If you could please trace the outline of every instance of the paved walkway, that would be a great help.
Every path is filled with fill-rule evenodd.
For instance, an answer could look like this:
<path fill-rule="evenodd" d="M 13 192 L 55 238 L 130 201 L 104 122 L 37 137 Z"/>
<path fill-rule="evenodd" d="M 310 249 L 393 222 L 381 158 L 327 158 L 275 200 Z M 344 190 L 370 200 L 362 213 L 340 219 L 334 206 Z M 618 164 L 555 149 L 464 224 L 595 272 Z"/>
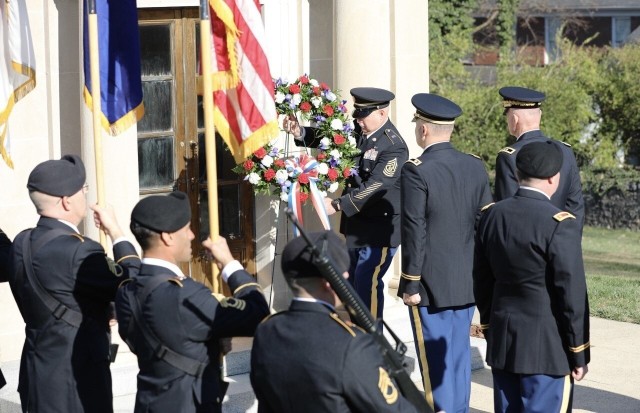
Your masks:
<path fill-rule="evenodd" d="M 612 321 L 596 318 L 591 318 L 591 330 L 592 360 L 589 372 L 584 380 L 578 383 L 575 389 L 574 412 L 597 412 L 636 413 L 640 412 L 640 325 Z M 234 341 L 235 350 L 238 354 L 235 361 L 240 367 L 235 371 L 235 367 L 230 367 L 230 378 L 231 384 L 223 409 L 223 413 L 257 412 L 248 380 L 248 374 L 244 373 L 241 366 L 246 366 L 250 341 L 246 340 Z M 135 377 L 137 370 L 135 356 L 131 354 L 125 344 L 121 344 L 117 361 L 112 367 L 114 394 L 114 408 L 117 413 L 127 413 L 132 411 L 135 398 Z M 485 340 L 471 338 L 473 366 L 471 397 L 471 413 L 493 412 L 491 371 L 484 366 Z M 388 296 L 385 311 L 385 319 L 408 347 L 410 355 L 415 353 L 407 310 L 398 298 Z M 7 386 L 0 390 L 0 413 L 20 413 L 18 393 L 16 392 L 19 361 L 5 362 L 2 367 L 8 382 Z M 416 368 L 411 378 L 421 387 L 419 373 Z"/>

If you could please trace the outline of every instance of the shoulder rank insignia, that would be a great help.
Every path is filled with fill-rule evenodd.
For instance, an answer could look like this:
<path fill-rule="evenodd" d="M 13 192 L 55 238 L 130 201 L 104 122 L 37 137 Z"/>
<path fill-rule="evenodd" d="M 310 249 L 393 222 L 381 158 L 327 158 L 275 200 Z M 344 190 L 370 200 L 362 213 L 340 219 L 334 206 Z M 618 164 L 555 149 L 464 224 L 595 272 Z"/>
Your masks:
<path fill-rule="evenodd" d="M 560 141 L 559 142 L 568 147 L 572 147 L 572 145 L 566 142 Z"/>
<path fill-rule="evenodd" d="M 477 155 L 472 153 L 469 153 L 467 154 L 475 158 L 480 159 L 481 159 L 481 157 Z"/>
<path fill-rule="evenodd" d="M 393 177 L 395 174 L 398 165 L 397 158 L 391 159 L 393 160 L 388 161 L 383 170 L 383 174 L 388 177 Z"/>
<path fill-rule="evenodd" d="M 383 368 L 379 366 L 379 379 L 378 383 L 379 389 L 387 404 L 391 405 L 395 403 L 398 399 L 398 391 L 390 377 L 387 371 Z"/>
<path fill-rule="evenodd" d="M 505 153 L 509 155 L 511 155 L 517 151 L 514 148 L 510 147 L 505 147 L 500 150 L 499 153 Z"/>
<path fill-rule="evenodd" d="M 393 144 L 395 144 L 395 140 L 399 139 L 397 134 L 391 129 L 385 129 L 384 134 L 388 137 L 390 142 Z"/>
<path fill-rule="evenodd" d="M 560 222 L 564 220 L 569 218 L 572 219 L 576 219 L 576 217 L 572 214 L 568 212 L 564 211 L 556 214 L 552 217 L 557 221 Z"/>
<path fill-rule="evenodd" d="M 491 202 L 493 203 L 490 203 L 486 205 L 481 208 L 481 212 L 484 212 L 485 211 L 491 207 L 495 204 L 495 202 Z"/>
<path fill-rule="evenodd" d="M 422 161 L 416 158 L 412 159 L 410 159 L 405 162 L 407 163 L 411 163 L 417 166 L 421 165 Z"/>

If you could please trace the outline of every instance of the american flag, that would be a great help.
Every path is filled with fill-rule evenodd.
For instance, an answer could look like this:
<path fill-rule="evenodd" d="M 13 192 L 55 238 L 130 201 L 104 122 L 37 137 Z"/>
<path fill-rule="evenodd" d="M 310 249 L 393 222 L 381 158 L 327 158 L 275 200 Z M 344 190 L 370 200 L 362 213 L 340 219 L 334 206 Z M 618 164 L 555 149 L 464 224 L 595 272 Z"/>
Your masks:
<path fill-rule="evenodd" d="M 273 81 L 270 73 L 264 46 L 264 30 L 258 3 L 254 0 L 209 0 L 212 37 L 212 57 L 214 100 L 214 122 L 216 129 L 230 149 L 236 161 L 240 162 L 253 152 L 278 135 L 279 131 L 275 106 Z"/>

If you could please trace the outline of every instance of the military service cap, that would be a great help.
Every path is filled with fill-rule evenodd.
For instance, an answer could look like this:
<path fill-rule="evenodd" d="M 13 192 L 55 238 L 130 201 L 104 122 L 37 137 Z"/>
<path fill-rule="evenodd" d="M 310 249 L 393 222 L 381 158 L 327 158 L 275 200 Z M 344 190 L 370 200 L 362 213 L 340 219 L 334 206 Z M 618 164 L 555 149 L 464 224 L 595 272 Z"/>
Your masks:
<path fill-rule="evenodd" d="M 285 247 L 282 254 L 281 265 L 283 273 L 286 278 L 322 277 L 321 273 L 313 263 L 313 258 L 308 245 L 304 237 L 297 237 L 290 241 Z M 349 264 L 349 258 L 345 243 L 332 231 L 310 232 L 308 236 L 317 248 L 331 259 L 336 266 L 339 273 L 348 272 Z"/>
<path fill-rule="evenodd" d="M 158 232 L 163 232 L 172 233 L 182 228 L 190 222 L 191 218 L 191 211 L 188 198 L 186 194 L 178 190 L 167 195 L 157 195 L 149 196 L 139 201 L 131 213 L 131 227 L 137 224 L 148 229 Z"/>
<path fill-rule="evenodd" d="M 412 103 L 416 109 L 413 120 L 420 119 L 426 122 L 437 124 L 453 124 L 456 118 L 462 114 L 462 109 L 455 103 L 450 100 L 435 94 L 421 93 L 413 96 L 411 100 Z"/>
<path fill-rule="evenodd" d="M 516 166 L 519 171 L 531 177 L 542 179 L 548 178 L 557 174 L 562 165 L 563 155 L 561 150 L 556 143 L 550 140 L 540 142 L 534 142 L 524 145 L 518 152 L 516 156 Z"/>
<path fill-rule="evenodd" d="M 350 92 L 354 99 L 354 105 L 353 118 L 357 119 L 366 117 L 375 110 L 387 107 L 391 101 L 395 98 L 394 94 L 388 90 L 370 87 L 359 87 L 357 88 L 353 88 Z"/>
<path fill-rule="evenodd" d="M 538 108 L 545 99 L 545 94 L 541 92 L 526 88 L 510 86 L 501 88 L 499 92 L 503 99 L 503 105 L 505 110 L 510 108 L 525 109 Z"/>
<path fill-rule="evenodd" d="M 33 169 L 28 178 L 27 187 L 30 191 L 36 191 L 57 197 L 70 196 L 78 192 L 85 185 L 86 179 L 86 174 L 84 165 L 80 157 L 73 155 L 65 155 L 59 160 L 48 160 L 39 164 Z"/>

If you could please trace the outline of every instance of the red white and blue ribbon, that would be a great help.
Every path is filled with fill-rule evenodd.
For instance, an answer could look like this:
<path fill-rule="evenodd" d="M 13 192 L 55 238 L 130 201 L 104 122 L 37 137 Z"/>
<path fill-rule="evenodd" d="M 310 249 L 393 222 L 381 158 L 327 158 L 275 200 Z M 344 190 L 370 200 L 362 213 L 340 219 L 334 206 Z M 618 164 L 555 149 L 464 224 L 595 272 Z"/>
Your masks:
<path fill-rule="evenodd" d="M 330 222 L 325 207 L 322 192 L 317 188 L 318 174 L 317 168 L 318 164 L 316 159 L 306 154 L 305 154 L 285 160 L 285 167 L 288 173 L 295 181 L 290 188 L 288 196 L 288 207 L 292 210 L 294 215 L 301 225 L 303 224 L 302 211 L 302 206 L 299 199 L 300 189 L 300 185 L 298 182 L 298 176 L 304 173 L 309 177 L 310 197 L 315 210 L 324 228 L 327 230 L 331 229 Z M 294 224 L 293 229 L 296 238 L 300 234 Z"/>

